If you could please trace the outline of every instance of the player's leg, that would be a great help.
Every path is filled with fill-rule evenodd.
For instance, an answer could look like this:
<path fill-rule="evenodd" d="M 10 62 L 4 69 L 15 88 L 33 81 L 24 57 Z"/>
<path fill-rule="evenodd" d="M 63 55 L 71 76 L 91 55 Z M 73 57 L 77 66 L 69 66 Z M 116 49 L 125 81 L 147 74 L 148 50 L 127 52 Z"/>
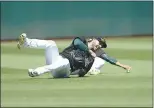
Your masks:
<path fill-rule="evenodd" d="M 93 64 L 89 72 L 89 74 L 94 75 L 101 73 L 100 72 L 101 67 L 105 64 L 105 60 L 102 59 L 98 57 L 95 57 L 94 63 Z"/>
<path fill-rule="evenodd" d="M 33 39 L 27 38 L 27 35 L 24 33 L 23 33 L 19 36 L 19 40 L 17 46 L 20 50 L 21 48 L 21 47 L 36 48 L 41 49 L 45 49 L 45 53 L 46 63 L 48 65 L 56 61 L 58 56 L 59 56 L 59 52 L 57 46 L 55 42 L 51 40 L 50 42 L 45 40 Z"/>
<path fill-rule="evenodd" d="M 53 71 L 51 73 L 54 78 L 69 78 L 71 72 L 70 71 L 70 64 L 65 64 L 67 65 L 64 65 L 60 67 L 57 69 L 56 69 Z"/>
<path fill-rule="evenodd" d="M 27 35 L 24 33 L 22 33 L 19 37 L 17 46 L 20 50 L 22 46 L 23 47 L 36 48 L 41 49 L 45 49 L 49 47 L 56 46 L 56 43 L 54 41 L 50 41 L 50 42 L 45 40 L 33 39 L 27 38 Z"/>
<path fill-rule="evenodd" d="M 53 76 L 53 77 L 57 78 L 55 77 L 69 77 L 70 73 L 70 67 L 69 60 L 60 56 L 59 56 L 57 61 L 49 65 L 44 65 L 46 66 L 39 67 L 35 69 L 30 69 L 29 72 L 29 76 L 33 77 L 38 76 L 47 72 L 51 72 Z"/>
<path fill-rule="evenodd" d="M 96 57 L 92 67 L 96 67 L 94 68 L 99 69 L 105 64 L 105 60 L 101 59 L 103 58 L 97 57 Z"/>

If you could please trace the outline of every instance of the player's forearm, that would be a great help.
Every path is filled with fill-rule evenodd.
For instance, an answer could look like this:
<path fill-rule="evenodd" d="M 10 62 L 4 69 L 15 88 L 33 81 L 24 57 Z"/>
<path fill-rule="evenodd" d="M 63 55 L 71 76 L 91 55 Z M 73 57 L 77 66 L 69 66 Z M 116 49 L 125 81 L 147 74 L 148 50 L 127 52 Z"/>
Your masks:
<path fill-rule="evenodd" d="M 121 62 L 116 62 L 116 65 L 125 69 L 126 69 L 126 66 L 120 63 Z"/>
<path fill-rule="evenodd" d="M 121 67 L 125 69 L 127 68 L 127 65 L 122 64 L 114 58 L 110 57 L 106 54 L 102 54 L 100 57 L 106 61 L 112 64 L 113 65 L 115 65 Z"/>
<path fill-rule="evenodd" d="M 122 68 L 127 70 L 127 72 L 129 72 L 131 68 L 129 65 L 122 64 L 119 62 L 117 62 L 116 65 L 120 67 L 122 67 Z"/>

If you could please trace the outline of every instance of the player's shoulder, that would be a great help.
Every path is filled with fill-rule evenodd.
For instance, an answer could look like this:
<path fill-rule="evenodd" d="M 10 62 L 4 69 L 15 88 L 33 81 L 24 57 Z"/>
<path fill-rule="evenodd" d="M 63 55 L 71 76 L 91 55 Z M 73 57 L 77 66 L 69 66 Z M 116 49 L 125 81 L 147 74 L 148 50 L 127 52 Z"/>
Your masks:
<path fill-rule="evenodd" d="M 86 38 L 83 36 L 76 36 L 78 37 L 74 37 L 74 40 L 78 39 L 82 41 L 83 43 L 87 44 Z"/>
<path fill-rule="evenodd" d="M 78 37 L 74 37 L 74 39 L 79 39 L 83 41 L 85 41 L 86 40 L 85 36 L 76 36 Z"/>

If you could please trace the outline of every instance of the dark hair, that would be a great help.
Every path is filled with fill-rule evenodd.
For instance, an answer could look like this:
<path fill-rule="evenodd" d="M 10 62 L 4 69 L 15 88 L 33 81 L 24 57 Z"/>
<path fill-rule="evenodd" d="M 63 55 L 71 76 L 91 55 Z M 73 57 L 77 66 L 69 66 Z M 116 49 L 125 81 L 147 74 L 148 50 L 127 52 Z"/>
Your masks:
<path fill-rule="evenodd" d="M 99 42 L 99 43 L 101 46 L 101 48 L 107 48 L 107 44 L 105 38 L 97 37 L 96 38 Z"/>

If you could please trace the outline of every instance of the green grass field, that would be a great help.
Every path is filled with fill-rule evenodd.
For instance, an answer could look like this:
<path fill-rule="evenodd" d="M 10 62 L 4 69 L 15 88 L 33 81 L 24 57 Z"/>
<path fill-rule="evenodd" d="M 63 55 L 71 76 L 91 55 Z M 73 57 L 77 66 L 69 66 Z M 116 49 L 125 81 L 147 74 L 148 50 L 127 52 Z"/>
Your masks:
<path fill-rule="evenodd" d="M 38 77 L 30 78 L 27 73 L 27 68 L 34 68 L 40 66 L 45 65 L 44 50 L 32 49 L 23 49 L 19 51 L 16 47 L 16 42 L 9 42 L 1 43 L 1 106 L 4 107 L 63 107 L 82 107 L 123 107 L 121 106 L 130 107 L 132 106 L 137 107 L 152 107 L 152 38 L 124 38 L 120 39 L 111 39 L 107 40 L 108 44 L 108 49 L 105 50 L 108 54 L 116 58 L 121 62 L 129 65 L 133 67 L 131 73 L 126 73 L 123 69 L 114 66 L 107 63 L 101 68 L 102 74 L 91 76 L 87 75 L 86 77 L 80 78 L 73 76 L 67 79 L 53 79 L 48 73 Z M 56 41 L 60 51 L 64 48 L 69 45 L 71 41 Z"/>

